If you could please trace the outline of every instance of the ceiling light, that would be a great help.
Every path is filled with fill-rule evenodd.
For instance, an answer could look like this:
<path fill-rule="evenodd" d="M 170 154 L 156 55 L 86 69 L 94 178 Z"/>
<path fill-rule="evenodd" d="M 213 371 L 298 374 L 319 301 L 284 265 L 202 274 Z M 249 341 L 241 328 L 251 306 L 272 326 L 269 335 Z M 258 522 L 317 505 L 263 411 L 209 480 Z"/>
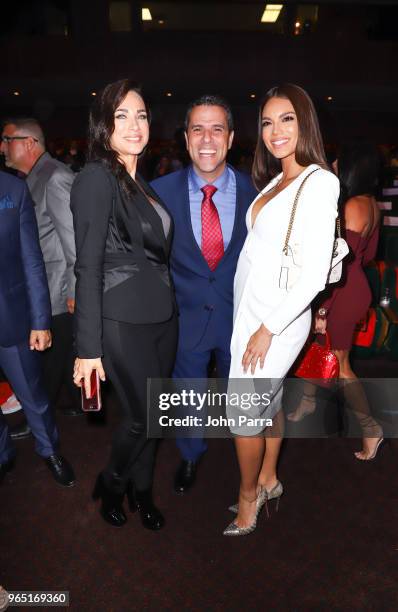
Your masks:
<path fill-rule="evenodd" d="M 14 91 L 13 94 L 15 96 L 19 96 L 20 94 L 20 92 L 18 91 Z"/>
<path fill-rule="evenodd" d="M 250 98 L 255 98 L 256 96 L 253 92 L 251 95 L 250 93 Z"/>
<path fill-rule="evenodd" d="M 149 8 L 142 8 L 142 21 L 150 21 L 152 20 L 152 16 Z"/>
<path fill-rule="evenodd" d="M 91 96 L 95 96 L 98 94 L 94 91 L 92 91 L 91 94 Z"/>
<path fill-rule="evenodd" d="M 261 18 L 261 22 L 264 23 L 274 23 L 276 22 L 283 7 L 283 5 L 281 4 L 267 4 L 265 8 L 264 12 Z"/>
<path fill-rule="evenodd" d="M 327 96 L 327 100 L 330 101 L 332 101 L 333 100 L 332 96 Z"/>
<path fill-rule="evenodd" d="M 172 95 L 172 93 L 171 92 L 167 92 L 166 95 L 167 97 L 171 97 Z"/>
<path fill-rule="evenodd" d="M 298 20 L 295 24 L 295 27 L 298 28 L 302 25 L 301 24 Z"/>

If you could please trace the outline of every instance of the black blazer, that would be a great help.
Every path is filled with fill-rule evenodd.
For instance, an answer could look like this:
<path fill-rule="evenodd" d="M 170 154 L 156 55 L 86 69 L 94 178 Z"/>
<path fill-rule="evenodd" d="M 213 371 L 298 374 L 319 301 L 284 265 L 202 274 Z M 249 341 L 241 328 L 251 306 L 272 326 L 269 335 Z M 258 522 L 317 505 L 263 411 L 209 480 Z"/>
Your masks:
<path fill-rule="evenodd" d="M 172 238 L 173 224 L 170 214 L 171 224 L 167 239 L 164 234 L 161 217 L 139 188 L 133 198 L 128 199 L 122 194 L 117 179 L 101 162 L 90 162 L 77 176 L 71 192 L 71 205 L 74 221 L 76 245 L 76 293 L 75 326 L 77 351 L 78 357 L 93 358 L 102 356 L 102 318 L 138 324 L 163 322 L 171 318 L 175 307 L 173 288 L 169 273 L 168 260 Z M 167 210 L 155 192 L 140 177 L 140 184 L 150 196 Z"/>

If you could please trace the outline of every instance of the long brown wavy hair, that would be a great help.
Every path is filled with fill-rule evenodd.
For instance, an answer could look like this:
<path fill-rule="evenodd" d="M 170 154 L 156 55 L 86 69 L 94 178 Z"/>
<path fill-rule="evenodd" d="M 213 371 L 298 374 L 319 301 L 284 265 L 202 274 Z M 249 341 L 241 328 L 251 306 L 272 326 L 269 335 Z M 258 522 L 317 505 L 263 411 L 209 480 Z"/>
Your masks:
<path fill-rule="evenodd" d="M 283 98 L 290 101 L 297 116 L 298 128 L 298 139 L 295 154 L 296 163 L 304 167 L 314 163 L 328 170 L 317 114 L 312 101 L 304 89 L 296 85 L 288 83 L 273 87 L 266 94 L 260 105 L 258 123 L 258 137 L 252 171 L 252 177 L 256 186 L 260 191 L 276 175 L 281 171 L 281 162 L 272 155 L 265 146 L 262 137 L 262 116 L 264 107 L 271 98 Z"/>
<path fill-rule="evenodd" d="M 111 137 L 114 131 L 115 125 L 115 112 L 129 92 L 136 92 L 142 99 L 143 97 L 140 86 L 134 81 L 130 79 L 122 79 L 106 85 L 96 98 L 90 110 L 88 137 L 88 156 L 90 161 L 101 161 L 116 177 L 125 195 L 130 196 L 138 192 L 134 182 L 128 173 L 124 165 L 119 159 L 117 152 L 111 146 Z M 144 101 L 149 120 L 149 111 Z"/>

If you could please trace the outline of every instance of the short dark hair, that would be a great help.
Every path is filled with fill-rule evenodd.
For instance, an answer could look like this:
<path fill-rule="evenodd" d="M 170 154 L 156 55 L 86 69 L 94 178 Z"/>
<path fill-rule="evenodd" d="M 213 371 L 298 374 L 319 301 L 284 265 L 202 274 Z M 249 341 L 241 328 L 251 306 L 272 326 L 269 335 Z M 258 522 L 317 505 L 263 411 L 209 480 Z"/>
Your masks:
<path fill-rule="evenodd" d="M 141 87 L 134 81 L 130 79 L 123 79 L 107 84 L 95 99 L 90 111 L 88 137 L 88 152 L 90 161 L 102 161 L 117 178 L 125 194 L 128 195 L 135 193 L 135 187 L 123 163 L 119 161 L 118 154 L 111 146 L 111 138 L 115 128 L 115 111 L 130 91 L 134 92 L 143 98 Z M 144 100 L 145 107 L 150 115 Z"/>
<path fill-rule="evenodd" d="M 305 90 L 296 85 L 288 83 L 271 88 L 266 94 L 259 108 L 258 129 L 258 136 L 252 172 L 253 180 L 256 186 L 260 190 L 277 174 L 281 171 L 281 162 L 268 151 L 264 144 L 262 136 L 262 115 L 264 107 L 271 98 L 282 98 L 290 101 L 297 116 L 298 128 L 298 139 L 295 154 L 295 158 L 298 164 L 304 167 L 314 163 L 328 169 L 316 111 L 311 99 Z"/>
<path fill-rule="evenodd" d="M 10 124 L 15 125 L 17 129 L 26 131 L 26 135 L 30 136 L 36 139 L 41 146 L 45 148 L 45 139 L 43 130 L 38 120 L 34 118 L 30 117 L 7 117 L 2 123 L 3 130 L 5 126 Z"/>
<path fill-rule="evenodd" d="M 337 157 L 338 165 L 338 175 L 341 187 L 341 203 L 345 203 L 349 199 L 358 195 L 376 195 L 378 189 L 382 167 L 380 154 L 377 148 L 373 144 L 365 142 L 354 142 L 343 145 L 340 150 Z"/>
<path fill-rule="evenodd" d="M 198 106 L 217 106 L 221 107 L 225 110 L 227 118 L 227 123 L 229 132 L 232 132 L 234 129 L 233 117 L 231 108 L 227 101 L 222 97 L 218 95 L 204 95 L 190 103 L 186 112 L 185 120 L 184 125 L 186 132 L 188 129 L 191 113 L 194 108 Z"/>

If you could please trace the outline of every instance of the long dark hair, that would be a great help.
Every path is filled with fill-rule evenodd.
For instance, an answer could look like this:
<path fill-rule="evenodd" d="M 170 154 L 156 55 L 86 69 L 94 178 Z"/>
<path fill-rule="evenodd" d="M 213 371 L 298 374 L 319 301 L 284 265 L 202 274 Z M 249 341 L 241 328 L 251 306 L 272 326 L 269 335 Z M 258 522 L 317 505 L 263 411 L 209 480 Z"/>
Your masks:
<path fill-rule="evenodd" d="M 264 107 L 271 98 L 283 98 L 290 101 L 297 116 L 298 128 L 298 139 L 295 154 L 296 163 L 304 167 L 315 163 L 328 170 L 317 115 L 312 100 L 304 89 L 296 85 L 288 83 L 271 88 L 266 94 L 260 105 L 258 123 L 258 137 L 252 171 L 252 176 L 256 187 L 260 190 L 277 174 L 281 171 L 281 162 L 272 155 L 265 146 L 262 137 L 262 116 Z"/>
<path fill-rule="evenodd" d="M 116 177 L 125 195 L 129 196 L 135 194 L 137 190 L 134 182 L 127 171 L 124 165 L 119 159 L 118 154 L 111 146 L 111 137 L 114 131 L 115 123 L 114 113 L 129 92 L 135 92 L 142 98 L 141 88 L 135 81 L 128 79 L 123 79 L 106 85 L 96 98 L 90 111 L 89 120 L 88 145 L 88 155 L 90 161 L 102 161 L 105 165 Z"/>
<path fill-rule="evenodd" d="M 338 156 L 338 174 L 341 190 L 340 201 L 343 205 L 348 199 L 358 195 L 377 195 L 379 185 L 381 169 L 381 157 L 376 147 L 370 143 L 362 142 L 356 142 L 343 145 L 340 150 Z"/>

